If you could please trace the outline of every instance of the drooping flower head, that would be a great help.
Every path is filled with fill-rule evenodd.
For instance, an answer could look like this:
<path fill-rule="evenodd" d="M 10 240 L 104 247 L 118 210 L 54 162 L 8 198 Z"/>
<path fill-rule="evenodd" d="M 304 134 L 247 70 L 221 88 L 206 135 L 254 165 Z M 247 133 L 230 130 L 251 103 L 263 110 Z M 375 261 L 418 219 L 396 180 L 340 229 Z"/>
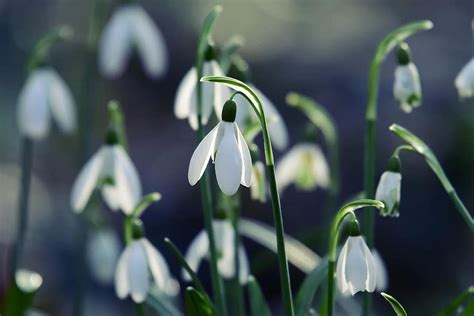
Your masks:
<path fill-rule="evenodd" d="M 179 85 L 176 94 L 174 105 L 175 116 L 179 119 L 188 119 L 190 126 L 196 131 L 198 127 L 198 119 L 197 96 L 196 86 L 198 81 L 196 68 L 192 67 L 185 75 Z M 222 85 L 218 85 L 202 84 L 202 109 L 201 122 L 203 126 L 207 124 L 212 113 L 214 104 L 223 104 L 230 95 L 229 88 Z M 203 67 L 203 76 L 222 76 L 223 73 L 216 59 L 216 53 L 213 44 L 209 44 L 207 50 Z"/>
<path fill-rule="evenodd" d="M 320 147 L 317 145 L 310 143 L 302 143 L 294 146 L 277 164 L 276 169 L 276 175 L 278 180 L 279 190 L 281 192 L 285 190 L 287 186 L 293 183 L 299 189 L 306 191 L 314 190 L 316 187 L 327 188 L 329 184 L 329 168 L 325 157 Z"/>
<path fill-rule="evenodd" d="M 170 288 L 176 287 L 176 281 L 171 277 L 168 266 L 165 260 L 158 250 L 144 237 L 143 225 L 139 219 L 135 219 L 132 226 L 133 240 L 126 247 L 122 253 L 118 262 L 115 272 L 115 288 L 117 296 L 121 299 L 123 299 L 130 295 L 135 303 L 140 303 L 144 301 L 152 285 L 156 285 L 158 289 L 165 293 L 170 293 Z"/>
<path fill-rule="evenodd" d="M 20 131 L 22 135 L 34 140 L 38 140 L 47 136 L 49 132 L 52 118 L 54 119 L 61 130 L 65 133 L 72 133 L 76 128 L 76 111 L 72 94 L 64 80 L 58 75 L 56 71 L 49 67 L 41 67 L 32 71 L 21 91 L 18 99 L 17 112 L 17 119 Z"/>
<path fill-rule="evenodd" d="M 215 163 L 215 171 L 218 184 L 223 193 L 229 195 L 235 194 L 241 184 L 248 187 L 251 185 L 252 177 L 252 162 L 249 149 L 247 144 L 235 121 L 237 109 L 235 101 L 227 100 L 223 108 L 222 115 L 222 121 L 207 134 L 195 150 L 191 158 L 188 171 L 188 180 L 191 185 L 195 185 L 199 180 L 203 174 L 208 164 L 210 157 Z"/>
<path fill-rule="evenodd" d="M 474 58 L 471 58 L 469 62 L 462 68 L 460 72 L 457 76 L 455 80 L 455 87 L 457 88 L 458 94 L 460 98 L 470 98 L 474 96 Z"/>
<path fill-rule="evenodd" d="M 213 225 L 214 233 L 216 237 L 216 246 L 218 254 L 218 259 L 217 263 L 219 273 L 223 278 L 228 279 L 234 278 L 236 273 L 235 258 L 235 231 L 231 223 L 228 219 L 213 219 Z M 209 259 L 210 255 L 208 233 L 203 229 L 192 241 L 185 255 L 186 260 L 194 272 L 197 272 L 203 259 Z M 249 263 L 247 255 L 243 246 L 240 246 L 239 251 L 239 282 L 242 284 L 246 284 L 249 276 Z M 182 274 L 184 279 L 190 281 L 191 279 L 188 273 L 183 269 Z"/>
<path fill-rule="evenodd" d="M 105 143 L 91 158 L 82 169 L 76 179 L 73 186 L 71 196 L 71 207 L 76 212 L 82 212 L 86 206 L 95 188 L 99 188 L 106 203 L 113 210 L 121 209 L 126 214 L 130 215 L 142 196 L 142 189 L 137 170 L 124 148 L 119 144 L 117 133 L 111 128 L 107 133 Z"/>
<path fill-rule="evenodd" d="M 388 170 L 383 173 L 381 177 L 378 185 L 376 191 L 376 195 L 375 199 L 384 202 L 385 206 L 381 211 L 381 216 L 387 216 L 398 217 L 399 215 L 398 209 L 400 204 L 401 196 L 401 181 L 402 177 L 400 171 L 400 161 L 396 156 L 392 156 L 389 161 Z"/>
<path fill-rule="evenodd" d="M 378 251 L 373 249 L 372 253 L 374 261 L 376 272 L 376 290 L 379 291 L 383 291 L 387 289 L 388 287 L 388 275 L 386 266 L 382 257 Z"/>
<path fill-rule="evenodd" d="M 360 230 L 357 222 L 351 223 L 350 235 L 346 241 L 341 251 L 337 261 L 336 276 L 338 288 L 341 293 L 354 295 L 358 292 L 363 291 L 371 292 L 375 291 L 377 274 L 373 256 L 371 252 L 360 233 Z"/>
<path fill-rule="evenodd" d="M 397 53 L 397 59 L 398 65 L 395 71 L 395 77 L 393 91 L 395 99 L 398 101 L 402 110 L 408 113 L 412 111 L 412 109 L 421 105 L 422 97 L 420 78 L 416 66 L 411 60 L 410 51 L 408 45 L 405 43 L 400 43 Z"/>
<path fill-rule="evenodd" d="M 121 245 L 119 237 L 116 232 L 111 229 L 105 228 L 93 232 L 89 239 L 88 237 L 86 252 L 87 259 L 92 275 L 98 282 L 105 285 L 112 284 L 114 277 L 114 272 L 121 250 Z"/>
<path fill-rule="evenodd" d="M 168 65 L 168 58 L 164 39 L 160 31 L 143 8 L 136 4 L 126 4 L 120 6 L 113 12 L 112 16 L 104 28 L 100 41 L 98 53 L 100 70 L 103 75 L 109 78 L 116 78 L 122 75 L 129 59 L 135 49 L 141 59 L 145 72 L 152 78 L 156 78 L 161 76 L 166 72 Z"/>

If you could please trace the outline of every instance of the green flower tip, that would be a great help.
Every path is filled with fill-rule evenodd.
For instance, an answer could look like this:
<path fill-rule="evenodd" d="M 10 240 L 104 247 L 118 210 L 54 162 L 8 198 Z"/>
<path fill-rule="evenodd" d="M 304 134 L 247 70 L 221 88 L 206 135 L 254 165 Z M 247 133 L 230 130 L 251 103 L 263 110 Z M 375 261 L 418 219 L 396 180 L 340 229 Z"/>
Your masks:
<path fill-rule="evenodd" d="M 132 232 L 132 236 L 134 240 L 139 239 L 144 237 L 145 236 L 145 232 L 144 227 L 142 220 L 138 218 L 134 218 L 131 223 Z"/>
<path fill-rule="evenodd" d="M 401 162 L 398 156 L 391 156 L 389 160 L 387 166 L 387 170 L 393 172 L 400 173 L 401 169 Z"/>
<path fill-rule="evenodd" d="M 108 102 L 107 107 L 109 112 L 113 112 L 120 111 L 120 103 L 116 100 L 113 99 Z"/>
<path fill-rule="evenodd" d="M 210 39 L 209 38 L 208 43 L 204 56 L 204 60 L 207 61 L 216 60 L 217 58 L 217 51 L 214 43 L 212 39 Z"/>
<path fill-rule="evenodd" d="M 359 223 L 357 220 L 353 220 L 347 224 L 348 226 L 348 232 L 350 236 L 356 237 L 361 235 Z"/>
<path fill-rule="evenodd" d="M 399 65 L 406 65 L 410 63 L 411 59 L 411 54 L 410 49 L 407 43 L 403 42 L 398 46 L 397 53 L 397 60 Z"/>
<path fill-rule="evenodd" d="M 21 269 L 15 272 L 15 282 L 19 290 L 25 293 L 32 293 L 38 290 L 39 288 L 42 284 L 43 280 L 40 274 L 37 273 L 29 270 L 23 269 Z"/>
<path fill-rule="evenodd" d="M 291 106 L 296 106 L 299 102 L 301 98 L 300 97 L 297 93 L 293 92 L 291 92 L 287 94 L 286 99 L 286 103 Z"/>
<path fill-rule="evenodd" d="M 115 145 L 119 143 L 119 138 L 117 133 L 114 128 L 112 128 L 112 127 L 108 129 L 105 136 L 105 144 L 110 145 Z"/>
<path fill-rule="evenodd" d="M 230 122 L 231 123 L 235 121 L 237 108 L 235 101 L 231 100 L 227 100 L 229 101 L 226 101 L 223 107 L 222 114 L 222 120 L 226 122 Z"/>

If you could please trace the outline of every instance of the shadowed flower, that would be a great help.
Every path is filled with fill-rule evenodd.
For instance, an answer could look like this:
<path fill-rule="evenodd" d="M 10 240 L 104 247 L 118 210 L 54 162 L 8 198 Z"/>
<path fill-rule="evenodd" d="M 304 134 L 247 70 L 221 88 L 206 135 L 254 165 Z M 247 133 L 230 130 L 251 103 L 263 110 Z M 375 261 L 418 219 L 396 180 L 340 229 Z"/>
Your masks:
<path fill-rule="evenodd" d="M 90 269 L 92 275 L 99 283 L 107 285 L 112 283 L 114 278 L 114 272 L 120 253 L 121 247 L 120 240 L 116 232 L 110 229 L 101 229 L 94 232 L 90 238 L 88 239 L 86 251 L 88 261 Z"/>
<path fill-rule="evenodd" d="M 336 275 L 338 287 L 342 294 L 349 293 L 354 296 L 357 292 L 362 291 L 372 292 L 375 290 L 376 282 L 376 269 L 373 257 L 362 236 L 349 236 L 340 253 L 337 263 Z"/>
<path fill-rule="evenodd" d="M 376 272 L 376 287 L 375 287 L 377 291 L 383 291 L 387 289 L 388 285 L 388 275 L 386 267 L 384 262 L 382 258 L 377 250 L 373 250 L 372 254 L 373 256 L 374 263 Z"/>
<path fill-rule="evenodd" d="M 303 143 L 294 146 L 279 162 L 276 167 L 276 175 L 280 192 L 284 191 L 288 185 L 294 183 L 296 187 L 305 191 L 314 190 L 316 187 L 327 188 L 329 184 L 329 169 L 328 164 L 319 146 L 309 143 Z"/>
<path fill-rule="evenodd" d="M 411 112 L 413 108 L 421 105 L 422 95 L 419 73 L 416 67 L 410 60 L 410 54 L 408 46 L 406 43 L 401 43 L 397 52 L 398 65 L 395 71 L 395 78 L 393 90 L 394 96 L 403 111 L 407 113 Z"/>
<path fill-rule="evenodd" d="M 399 215 L 398 209 L 399 209 L 401 194 L 401 181 L 402 177 L 400 172 L 389 171 L 385 171 L 382 175 L 380 179 L 379 183 L 377 187 L 375 199 L 384 202 L 385 206 L 381 211 L 381 216 L 387 216 L 398 217 Z"/>
<path fill-rule="evenodd" d="M 174 104 L 174 110 L 175 116 L 179 119 L 188 119 L 190 126 L 196 131 L 198 127 L 196 86 L 198 81 L 196 68 L 192 67 L 185 75 L 178 86 Z M 224 104 L 225 100 L 230 96 L 229 88 L 225 87 L 224 85 L 202 84 L 202 111 L 201 122 L 203 126 L 206 125 L 212 113 L 214 103 L 215 104 Z M 206 59 L 203 65 L 203 76 L 222 76 L 223 73 L 219 65 L 215 59 L 214 53 L 208 53 L 208 59 Z M 213 51 L 213 47 L 209 47 L 208 50 Z"/>
<path fill-rule="evenodd" d="M 138 4 L 127 4 L 119 7 L 114 13 L 104 28 L 100 41 L 98 53 L 100 71 L 105 76 L 109 78 L 116 78 L 123 74 L 128 60 L 135 48 L 141 60 L 144 69 L 148 76 L 155 78 L 162 76 L 166 72 L 168 65 L 168 60 L 165 42 L 161 33 L 147 13 Z"/>
<path fill-rule="evenodd" d="M 19 96 L 17 110 L 17 118 L 20 131 L 23 136 L 36 140 L 44 138 L 48 133 L 50 129 L 50 122 L 53 117 L 59 128 L 66 133 L 72 133 L 76 128 L 76 112 L 73 98 L 71 92 L 66 84 L 56 71 L 50 68 L 39 68 L 31 73 L 21 91 Z"/>
<path fill-rule="evenodd" d="M 455 80 L 455 84 L 460 98 L 470 98 L 474 96 L 474 58 L 470 58 L 472 59 L 462 68 L 460 72 L 457 76 Z"/>
<path fill-rule="evenodd" d="M 236 193 L 240 184 L 249 187 L 252 179 L 252 162 L 248 146 L 235 121 L 236 109 L 236 103 L 230 100 L 225 103 L 223 110 L 222 121 L 207 134 L 195 150 L 191 158 L 188 171 L 188 180 L 191 185 L 195 185 L 199 180 L 203 174 L 211 157 L 215 164 L 215 171 L 218 184 L 223 193 L 227 195 L 232 195 Z"/>
<path fill-rule="evenodd" d="M 74 183 L 71 195 L 71 207 L 76 212 L 82 212 L 86 206 L 95 188 L 100 188 L 104 199 L 108 206 L 113 210 L 121 209 L 125 214 L 130 215 L 142 196 L 142 190 L 137 170 L 123 147 L 119 144 L 115 132 L 109 131 L 106 142 L 92 157 L 81 170 Z"/>
<path fill-rule="evenodd" d="M 213 219 L 213 227 L 216 238 L 216 249 L 218 253 L 218 269 L 221 276 L 226 279 L 230 279 L 234 277 L 236 273 L 235 260 L 235 231 L 229 220 L 223 219 Z M 209 241 L 207 233 L 204 229 L 197 235 L 191 243 L 186 253 L 186 260 L 193 271 L 197 272 L 203 259 L 209 259 L 210 252 L 209 249 Z M 249 264 L 246 252 L 242 246 L 239 246 L 239 282 L 242 284 L 246 284 L 249 276 Z M 184 279 L 190 281 L 191 279 L 188 273 L 183 269 L 182 274 Z"/>
<path fill-rule="evenodd" d="M 115 273 L 115 287 L 117 296 L 121 299 L 125 299 L 130 294 L 134 302 L 139 303 L 144 301 L 153 283 L 163 292 L 168 292 L 168 287 L 175 282 L 171 277 L 168 266 L 162 255 L 158 251 L 146 238 L 142 237 L 132 241 L 125 249 L 122 253 L 118 262 Z"/>

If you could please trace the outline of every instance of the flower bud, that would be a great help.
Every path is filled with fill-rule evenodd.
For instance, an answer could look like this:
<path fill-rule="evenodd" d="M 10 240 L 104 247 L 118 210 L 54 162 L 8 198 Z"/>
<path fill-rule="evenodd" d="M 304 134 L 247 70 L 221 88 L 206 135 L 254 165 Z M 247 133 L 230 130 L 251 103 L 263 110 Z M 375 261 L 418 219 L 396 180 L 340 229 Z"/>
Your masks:
<path fill-rule="evenodd" d="M 381 216 L 387 216 L 398 217 L 399 215 L 398 209 L 400 204 L 401 180 L 401 173 L 399 172 L 387 171 L 382 174 L 376 192 L 376 200 L 384 202 L 385 206 L 381 211 Z"/>
<path fill-rule="evenodd" d="M 397 61 L 399 65 L 407 65 L 410 63 L 411 59 L 411 53 L 409 47 L 406 43 L 401 43 L 398 48 L 397 53 Z"/>
<path fill-rule="evenodd" d="M 223 107 L 222 114 L 222 120 L 226 122 L 230 122 L 231 123 L 235 121 L 237 108 L 235 101 L 231 100 L 227 100 L 229 101 L 226 101 Z"/>
<path fill-rule="evenodd" d="M 131 224 L 132 236 L 134 240 L 140 239 L 144 237 L 145 236 L 145 232 L 142 220 L 138 219 L 140 218 L 136 218 L 132 220 Z"/>
<path fill-rule="evenodd" d="M 107 131 L 105 137 L 105 141 L 104 139 L 105 144 L 110 145 L 115 145 L 119 143 L 119 138 L 117 133 L 114 128 L 110 127 Z"/>

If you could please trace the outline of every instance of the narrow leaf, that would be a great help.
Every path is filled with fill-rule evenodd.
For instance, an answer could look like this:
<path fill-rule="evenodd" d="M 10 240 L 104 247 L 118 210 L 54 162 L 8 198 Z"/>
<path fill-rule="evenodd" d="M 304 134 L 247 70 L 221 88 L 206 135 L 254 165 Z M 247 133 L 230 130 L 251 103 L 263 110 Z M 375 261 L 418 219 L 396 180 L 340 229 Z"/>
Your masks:
<path fill-rule="evenodd" d="M 395 313 L 395 315 L 400 316 L 407 316 L 407 314 L 403 306 L 393 297 L 392 296 L 382 292 L 381 294 L 390 304 Z"/>
<path fill-rule="evenodd" d="M 197 72 L 200 76 L 202 73 L 202 69 L 206 51 L 208 46 L 209 39 L 211 31 L 218 17 L 222 11 L 222 6 L 216 5 L 211 11 L 204 20 L 200 35 L 198 42 L 197 53 L 197 57 L 196 64 Z"/>
<path fill-rule="evenodd" d="M 458 309 L 462 306 L 466 304 L 466 303 L 469 299 L 473 299 L 474 301 L 474 286 L 470 286 L 460 294 L 447 306 L 441 311 L 438 314 L 438 316 L 449 316 L 458 311 Z"/>
<path fill-rule="evenodd" d="M 328 261 L 325 257 L 321 262 L 313 271 L 308 274 L 300 287 L 296 297 L 295 306 L 295 312 L 296 316 L 305 316 L 310 311 L 314 297 L 320 287 L 327 278 Z"/>
<path fill-rule="evenodd" d="M 157 315 L 180 316 L 184 316 L 183 314 L 173 303 L 167 296 L 157 290 L 157 288 L 153 288 L 150 292 L 146 299 L 146 304 L 151 308 L 156 311 Z"/>
<path fill-rule="evenodd" d="M 254 277 L 255 276 L 250 276 L 248 282 L 249 297 L 250 307 L 250 315 L 255 316 L 271 316 L 270 310 L 265 300 L 265 298 L 258 283 Z"/>
<path fill-rule="evenodd" d="M 191 287 L 188 287 L 185 292 L 185 303 L 186 311 L 188 316 L 212 316 L 213 314 L 212 308 L 200 293 L 195 289 Z"/>

